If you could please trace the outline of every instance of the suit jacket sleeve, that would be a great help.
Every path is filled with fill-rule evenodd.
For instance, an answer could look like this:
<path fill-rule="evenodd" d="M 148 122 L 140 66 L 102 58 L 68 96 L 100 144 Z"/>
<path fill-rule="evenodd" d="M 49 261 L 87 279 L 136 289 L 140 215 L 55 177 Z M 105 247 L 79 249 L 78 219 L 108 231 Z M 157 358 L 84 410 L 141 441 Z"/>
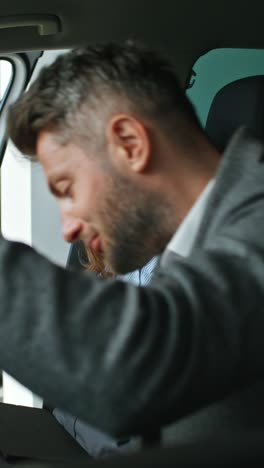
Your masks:
<path fill-rule="evenodd" d="M 55 266 L 25 245 L 0 240 L 0 366 L 24 384 L 45 398 L 52 405 L 61 407 L 105 431 L 117 436 L 127 433 L 141 433 L 150 427 L 166 424 L 216 398 L 220 398 L 240 385 L 263 374 L 263 343 L 264 321 L 262 307 L 263 302 L 263 252 L 260 245 L 264 238 L 264 233 L 259 237 L 260 243 L 255 244 L 254 220 L 223 233 L 201 250 L 194 251 L 190 260 L 174 260 L 165 270 L 161 269 L 148 287 L 139 287 L 119 281 L 101 279 L 89 274 L 67 271 Z"/>

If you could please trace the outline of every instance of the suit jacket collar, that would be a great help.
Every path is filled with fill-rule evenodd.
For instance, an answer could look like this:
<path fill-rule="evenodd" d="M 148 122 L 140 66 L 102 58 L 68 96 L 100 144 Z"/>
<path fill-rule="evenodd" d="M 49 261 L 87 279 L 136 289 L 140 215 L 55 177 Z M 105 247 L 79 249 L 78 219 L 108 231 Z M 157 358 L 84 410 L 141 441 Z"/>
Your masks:
<path fill-rule="evenodd" d="M 193 247 L 197 247 L 203 243 L 208 235 L 220 224 L 227 215 L 241 203 L 246 192 L 253 189 L 254 179 L 254 174 L 263 156 L 263 146 L 262 142 L 255 138 L 251 132 L 243 126 L 235 133 L 223 154 L 216 175 L 214 187 L 210 195 L 200 228 Z"/>
<path fill-rule="evenodd" d="M 225 151 L 223 155 L 216 174 L 214 186 L 210 194 L 204 214 L 197 234 L 192 249 L 202 245 L 205 241 L 207 236 L 221 223 L 221 219 L 236 206 L 240 202 L 241 193 L 245 191 L 245 184 L 250 184 L 250 176 L 263 157 L 263 146 L 261 142 L 255 138 L 251 132 L 243 126 L 236 131 Z M 178 256 L 180 258 L 176 253 L 166 249 L 160 259 L 160 266 L 168 265 L 172 259 Z M 252 183 L 250 187 L 252 190 Z"/>

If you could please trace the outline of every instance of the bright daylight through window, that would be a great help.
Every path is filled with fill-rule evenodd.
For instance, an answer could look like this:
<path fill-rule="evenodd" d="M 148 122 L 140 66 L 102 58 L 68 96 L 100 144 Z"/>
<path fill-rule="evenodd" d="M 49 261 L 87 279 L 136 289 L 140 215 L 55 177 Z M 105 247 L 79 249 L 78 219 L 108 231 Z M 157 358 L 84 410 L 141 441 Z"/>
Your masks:
<path fill-rule="evenodd" d="M 9 86 L 12 74 L 12 66 L 10 62 L 6 60 L 1 59 L 0 62 L 0 100 L 2 100 Z"/>

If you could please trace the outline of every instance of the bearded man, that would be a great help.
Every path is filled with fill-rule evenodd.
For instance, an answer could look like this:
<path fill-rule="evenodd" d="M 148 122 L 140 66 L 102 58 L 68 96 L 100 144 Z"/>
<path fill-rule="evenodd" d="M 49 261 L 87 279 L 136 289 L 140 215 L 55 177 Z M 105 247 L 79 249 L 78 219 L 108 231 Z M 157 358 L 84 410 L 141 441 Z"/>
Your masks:
<path fill-rule="evenodd" d="M 159 267 L 150 283 L 143 288 L 118 280 L 98 278 L 94 275 L 66 271 L 54 265 L 25 245 L 0 240 L 0 366 L 53 405 L 64 409 L 115 437 L 157 431 L 173 422 L 172 440 L 196 440 L 204 436 L 264 422 L 263 392 L 253 386 L 264 377 L 263 337 L 264 329 L 264 215 L 264 182 L 263 145 L 244 129 L 238 131 L 221 157 L 201 128 L 192 106 L 181 89 L 172 66 L 155 52 L 133 43 L 83 47 L 63 55 L 41 73 L 36 81 L 10 110 L 9 133 L 16 146 L 28 157 L 42 164 L 51 192 L 58 198 L 64 239 L 69 242 L 80 240 L 98 254 L 103 251 L 105 260 L 118 275 L 141 267 L 156 255 L 162 254 Z"/>

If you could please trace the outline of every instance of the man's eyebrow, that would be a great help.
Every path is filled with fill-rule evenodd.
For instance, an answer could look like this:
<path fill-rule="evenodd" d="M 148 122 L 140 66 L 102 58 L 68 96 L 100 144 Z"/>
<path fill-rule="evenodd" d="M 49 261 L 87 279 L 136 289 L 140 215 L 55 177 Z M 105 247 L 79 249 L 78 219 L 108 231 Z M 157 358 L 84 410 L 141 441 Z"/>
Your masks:
<path fill-rule="evenodd" d="M 54 174 L 48 177 L 47 181 L 49 189 L 54 196 L 58 197 L 61 195 L 62 195 L 63 190 L 57 188 L 57 184 L 61 182 L 65 182 L 68 181 L 68 177 L 67 177 L 66 173 L 61 173 L 57 174 Z"/>
<path fill-rule="evenodd" d="M 48 177 L 47 181 L 50 192 L 55 196 L 57 196 L 59 192 L 58 191 L 56 187 L 57 182 L 60 180 L 60 177 L 59 177 L 55 175 Z"/>
<path fill-rule="evenodd" d="M 51 181 L 48 181 L 48 186 L 51 193 L 55 196 L 59 195 L 58 194 L 58 192 L 54 185 L 55 184 Z"/>

